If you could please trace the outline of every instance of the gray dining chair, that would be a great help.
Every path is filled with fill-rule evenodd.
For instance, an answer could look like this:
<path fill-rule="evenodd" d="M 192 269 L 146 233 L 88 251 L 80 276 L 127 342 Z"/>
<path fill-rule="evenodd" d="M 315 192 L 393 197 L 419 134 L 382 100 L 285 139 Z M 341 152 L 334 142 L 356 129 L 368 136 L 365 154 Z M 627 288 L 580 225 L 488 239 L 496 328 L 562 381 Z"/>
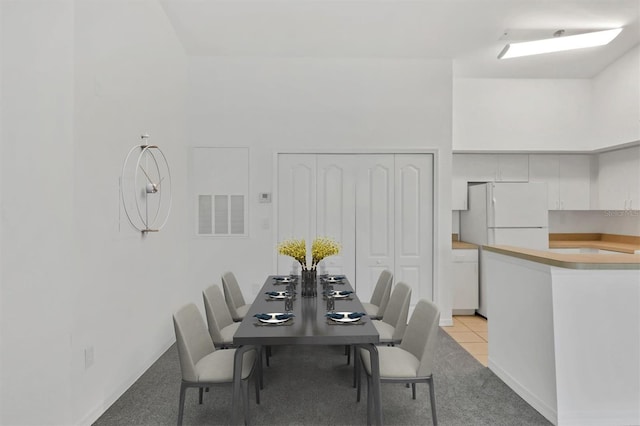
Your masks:
<path fill-rule="evenodd" d="M 368 316 L 373 319 L 381 319 L 383 316 L 389 301 L 392 285 L 393 275 L 390 271 L 385 269 L 380 273 L 372 295 L 370 301 L 362 303 L 364 309 Z"/>
<path fill-rule="evenodd" d="M 247 382 L 254 372 L 257 357 L 255 348 L 248 346 L 238 349 L 216 350 L 200 312 L 194 304 L 190 303 L 183 307 L 173 315 L 173 319 L 182 377 L 179 399 L 178 425 L 182 425 L 184 410 L 185 394 L 187 389 L 193 387 L 199 388 L 199 403 L 202 404 L 203 390 L 216 385 L 233 383 L 234 367 L 234 359 L 237 350 L 242 351 L 241 380 L 244 417 L 247 424 L 249 416 L 249 395 Z M 256 400 L 259 404 L 259 387 L 258 380 L 255 380 Z"/>
<path fill-rule="evenodd" d="M 215 346 L 221 348 L 227 348 L 233 345 L 233 339 L 234 335 L 241 323 L 233 321 L 220 286 L 216 285 L 212 285 L 203 291 L 203 297 L 207 322 L 209 333 Z"/>
<path fill-rule="evenodd" d="M 378 320 L 373 320 L 372 322 L 379 334 L 380 338 L 380 343 L 393 345 L 401 342 L 407 325 L 408 312 L 412 290 L 405 282 L 398 282 L 395 286 L 390 296 L 389 301 L 382 319 Z"/>
<path fill-rule="evenodd" d="M 203 291 L 203 296 L 206 316 L 209 333 L 214 344 L 218 348 L 223 349 L 227 349 L 233 346 L 233 339 L 236 332 L 240 326 L 242 322 L 234 322 L 231 317 L 228 307 L 224 299 L 223 293 L 218 285 L 212 285 Z M 257 364 L 261 390 L 263 387 L 263 372 L 260 360 Z M 262 347 L 258 347 L 258 353 L 262 359 Z"/>
<path fill-rule="evenodd" d="M 246 303 L 237 280 L 233 272 L 225 272 L 222 276 L 222 281 L 225 299 L 230 313 L 233 320 L 237 322 L 242 320 L 246 315 L 247 311 L 250 309 L 251 305 Z"/>
<path fill-rule="evenodd" d="M 429 386 L 430 401 L 433 425 L 437 425 L 436 407 L 433 375 L 434 355 L 440 316 L 440 311 L 436 305 L 425 299 L 421 299 L 416 306 L 406 329 L 405 335 L 400 345 L 396 346 L 377 346 L 379 361 L 380 382 L 400 383 L 405 384 L 411 383 L 413 400 L 416 400 L 416 383 L 426 382 Z M 362 347 L 359 352 L 360 358 L 355 363 L 358 369 L 363 368 L 366 374 L 368 390 L 367 394 L 367 417 L 369 425 L 373 407 L 373 399 L 371 390 L 372 380 L 372 368 L 369 349 Z M 357 400 L 360 401 L 360 380 L 358 377 L 358 393 Z"/>

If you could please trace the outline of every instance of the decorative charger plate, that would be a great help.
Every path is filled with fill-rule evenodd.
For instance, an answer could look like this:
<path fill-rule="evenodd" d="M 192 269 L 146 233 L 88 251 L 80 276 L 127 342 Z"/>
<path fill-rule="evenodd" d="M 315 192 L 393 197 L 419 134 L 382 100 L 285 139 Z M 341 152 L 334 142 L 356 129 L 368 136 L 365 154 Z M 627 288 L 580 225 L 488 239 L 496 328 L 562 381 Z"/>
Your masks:
<path fill-rule="evenodd" d="M 336 322 L 348 323 L 355 322 L 359 321 L 362 317 L 363 316 L 359 316 L 355 318 L 351 318 L 348 316 L 354 312 L 334 312 L 336 313 L 332 313 L 332 315 L 327 315 L 329 316 L 327 317 Z M 335 314 L 342 315 L 342 317 L 336 317 Z"/>
<path fill-rule="evenodd" d="M 268 313 L 263 315 L 268 315 L 271 317 L 269 318 L 264 318 L 259 316 L 257 317 L 259 321 L 264 323 L 271 324 L 279 324 L 288 321 L 293 318 L 293 315 L 288 316 L 285 318 L 276 318 L 281 315 L 285 315 L 287 314 L 279 313 Z"/>
<path fill-rule="evenodd" d="M 272 299 L 285 299 L 287 296 L 287 291 L 271 291 L 273 292 L 268 292 L 266 293 L 269 298 Z"/>

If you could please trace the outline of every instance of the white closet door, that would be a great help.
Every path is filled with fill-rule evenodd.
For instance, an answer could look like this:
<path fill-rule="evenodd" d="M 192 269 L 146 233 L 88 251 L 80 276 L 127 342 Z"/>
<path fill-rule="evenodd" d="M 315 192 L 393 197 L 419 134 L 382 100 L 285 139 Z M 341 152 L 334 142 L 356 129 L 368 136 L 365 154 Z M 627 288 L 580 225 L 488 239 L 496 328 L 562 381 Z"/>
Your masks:
<path fill-rule="evenodd" d="M 304 238 L 309 248 L 311 243 L 316 234 L 316 194 L 317 184 L 316 159 L 315 155 L 295 154 L 284 154 L 278 156 L 278 242 L 292 238 L 299 239 Z M 278 274 L 287 274 L 291 272 L 294 260 L 288 256 L 278 255 Z"/>
<path fill-rule="evenodd" d="M 395 162 L 395 282 L 403 281 L 412 287 L 411 307 L 415 305 L 420 298 L 433 299 L 433 155 L 412 155 L 396 154 Z"/>
<path fill-rule="evenodd" d="M 433 299 L 433 156 L 425 154 L 335 154 L 283 154 L 278 157 L 278 241 L 290 238 L 305 238 L 309 248 L 315 236 L 327 236 L 335 239 L 342 244 L 341 254 L 326 259 L 325 264 L 329 273 L 343 273 L 348 276 L 361 300 L 368 301 L 381 271 L 389 268 L 394 274 L 394 282 L 403 281 L 413 287 L 412 306 L 421 298 Z M 293 260 L 289 257 L 278 256 L 278 273 L 290 273 Z"/>
<path fill-rule="evenodd" d="M 330 237 L 341 244 L 341 250 L 338 255 L 327 258 L 323 262 L 327 272 L 331 274 L 345 274 L 352 280 L 355 275 L 355 253 L 356 249 L 355 230 L 355 180 L 358 156 L 350 155 L 317 155 L 317 215 L 316 234 L 320 237 Z"/>
<path fill-rule="evenodd" d="M 355 281 L 356 291 L 361 301 L 368 301 L 381 271 L 387 268 L 394 272 L 394 167 L 394 155 L 358 155 L 356 194 L 356 267 Z"/>

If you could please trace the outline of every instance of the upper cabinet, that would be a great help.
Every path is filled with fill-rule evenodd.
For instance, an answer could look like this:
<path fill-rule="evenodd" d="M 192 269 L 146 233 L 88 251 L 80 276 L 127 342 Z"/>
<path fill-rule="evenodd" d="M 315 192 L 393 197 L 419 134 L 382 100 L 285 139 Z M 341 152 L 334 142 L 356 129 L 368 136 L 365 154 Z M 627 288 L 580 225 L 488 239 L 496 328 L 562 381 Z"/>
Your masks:
<path fill-rule="evenodd" d="M 527 182 L 529 174 L 528 154 L 453 154 L 452 181 L 452 210 L 467 210 L 467 186 L 468 182 Z"/>
<path fill-rule="evenodd" d="M 596 154 L 454 154 L 452 172 L 452 210 L 468 210 L 467 191 L 469 182 L 546 182 L 548 189 L 548 210 L 615 210 L 640 211 L 640 145 Z"/>
<path fill-rule="evenodd" d="M 528 155 L 524 154 L 454 154 L 453 159 L 453 172 L 454 176 L 458 175 L 465 176 L 468 182 L 526 182 L 528 179 Z"/>
<path fill-rule="evenodd" d="M 529 159 L 529 182 L 546 182 L 548 189 L 548 210 L 590 210 L 591 204 L 592 156 L 588 155 L 542 154 L 530 154 Z"/>
<path fill-rule="evenodd" d="M 640 146 L 628 148 L 599 154 L 598 159 L 598 209 L 605 210 L 640 210 Z"/>

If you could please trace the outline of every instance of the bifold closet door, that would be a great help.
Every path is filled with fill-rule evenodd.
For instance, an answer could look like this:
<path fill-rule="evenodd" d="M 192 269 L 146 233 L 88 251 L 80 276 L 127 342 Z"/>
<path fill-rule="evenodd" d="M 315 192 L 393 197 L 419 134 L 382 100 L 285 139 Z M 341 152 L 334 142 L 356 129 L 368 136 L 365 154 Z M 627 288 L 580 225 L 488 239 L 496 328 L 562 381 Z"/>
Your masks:
<path fill-rule="evenodd" d="M 412 306 L 421 296 L 433 301 L 433 156 L 428 154 L 283 154 L 278 156 L 278 241 L 290 238 L 305 238 L 309 245 L 315 236 L 327 236 L 335 239 L 343 245 L 340 254 L 326 259 L 325 263 L 328 273 L 344 273 L 349 277 L 361 300 L 369 300 L 380 272 L 389 268 L 394 274 L 394 281 L 404 281 L 413 288 Z M 278 273 L 289 273 L 292 268 L 292 258 L 278 256 Z"/>

